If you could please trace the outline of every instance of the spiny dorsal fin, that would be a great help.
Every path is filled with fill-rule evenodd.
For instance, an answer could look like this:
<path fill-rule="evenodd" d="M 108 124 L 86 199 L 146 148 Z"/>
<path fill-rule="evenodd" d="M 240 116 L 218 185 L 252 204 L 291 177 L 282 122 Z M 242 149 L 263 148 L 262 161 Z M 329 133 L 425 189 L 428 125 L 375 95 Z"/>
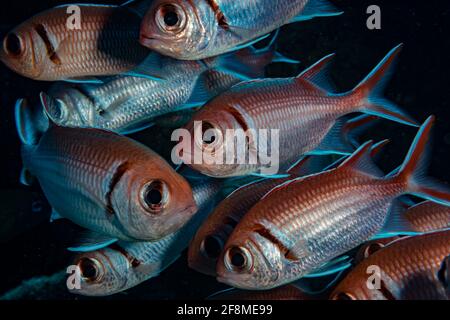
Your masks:
<path fill-rule="evenodd" d="M 370 174 L 376 177 L 382 177 L 385 175 L 381 171 L 373 162 L 371 158 L 372 149 L 373 145 L 373 141 L 369 141 L 364 144 L 351 156 L 341 164 L 338 168 L 341 169 L 349 169 L 356 170 L 361 172 Z"/>
<path fill-rule="evenodd" d="M 309 81 L 313 83 L 323 89 L 330 92 L 337 92 L 336 87 L 330 76 L 330 64 L 336 54 L 332 54 L 328 55 L 323 58 L 302 72 L 298 77 Z"/>

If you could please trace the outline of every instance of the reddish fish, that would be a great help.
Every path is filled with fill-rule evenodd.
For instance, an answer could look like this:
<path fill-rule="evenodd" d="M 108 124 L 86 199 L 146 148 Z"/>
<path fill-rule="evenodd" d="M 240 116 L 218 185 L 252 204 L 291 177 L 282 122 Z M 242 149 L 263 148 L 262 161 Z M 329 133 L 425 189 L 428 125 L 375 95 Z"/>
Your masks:
<path fill-rule="evenodd" d="M 132 140 L 104 130 L 66 128 L 52 125 L 40 139 L 30 138 L 31 134 L 23 131 L 34 127 L 22 125 L 27 117 L 26 110 L 16 109 L 18 129 L 23 145 L 22 158 L 26 169 L 37 178 L 50 204 L 59 215 L 69 219 L 81 226 L 114 239 L 131 240 L 157 240 L 178 230 L 188 221 L 197 210 L 190 185 L 167 162 L 154 152 Z"/>
<path fill-rule="evenodd" d="M 389 210 L 396 198 L 409 192 L 450 206 L 450 192 L 431 186 L 423 177 L 421 163 L 432 126 L 434 117 L 430 117 L 422 126 L 401 168 L 386 177 L 370 162 L 369 152 L 371 143 L 367 143 L 336 169 L 293 180 L 272 190 L 247 213 L 230 236 L 217 266 L 218 280 L 240 288 L 251 289 L 269 289 L 294 281 L 319 268 L 328 262 L 367 241 L 382 231 L 398 230 L 400 226 L 407 225 L 402 215 L 393 209 L 390 217 L 393 224 L 385 225 L 389 215 Z"/>
<path fill-rule="evenodd" d="M 425 201 L 409 208 L 405 213 L 405 217 L 410 224 L 413 231 L 420 232 L 429 232 L 444 229 L 450 228 L 450 207 L 446 206 L 430 201 Z"/>
<path fill-rule="evenodd" d="M 358 265 L 347 276 L 337 287 L 331 295 L 331 299 L 338 300 L 412 300 L 425 299 L 429 300 L 442 299 L 448 299 L 442 267 L 445 263 L 443 263 L 450 253 L 450 230 L 401 239 L 376 252 Z M 379 278 L 368 284 L 369 276 L 376 277 L 377 273 L 367 273 L 371 266 L 379 267 Z"/>
<path fill-rule="evenodd" d="M 291 175 L 284 178 L 274 179 L 263 179 L 247 184 L 237 189 L 218 205 L 214 211 L 201 226 L 189 247 L 188 258 L 189 266 L 194 269 L 207 275 L 216 276 L 216 267 L 218 259 L 229 236 L 245 214 L 268 192 L 273 188 L 281 184 L 291 180 L 295 177 L 299 177 L 319 172 L 329 166 L 333 167 L 334 162 L 329 157 L 319 156 L 306 156 L 287 172 Z M 384 141 L 372 149 L 372 156 L 376 155 L 384 145 Z M 346 130 L 342 140 L 348 141 L 347 136 L 352 133 Z M 366 121 L 362 121 L 361 125 L 366 124 Z M 359 129 L 356 125 L 353 129 Z M 349 122 L 354 123 L 353 119 Z"/>
<path fill-rule="evenodd" d="M 128 7 L 118 6 L 84 5 L 77 4 L 80 9 L 81 25 L 77 28 L 70 29 L 66 26 L 71 16 L 68 12 L 70 5 L 59 6 L 42 12 L 24 22 L 7 34 L 3 41 L 3 45 L 0 51 L 0 59 L 12 70 L 31 79 L 48 81 L 63 80 L 89 76 L 115 75 L 135 68 L 148 56 L 149 51 L 138 44 L 140 19 L 139 15 Z"/>
<path fill-rule="evenodd" d="M 226 290 L 222 292 L 217 293 L 210 297 L 210 300 L 218 300 L 251 301 L 256 301 L 263 300 L 267 301 L 288 300 L 319 300 L 324 298 L 320 296 L 311 295 L 303 291 L 298 287 L 294 285 L 287 285 L 285 286 L 267 291 L 251 291 L 234 289 L 230 290 Z"/>
<path fill-rule="evenodd" d="M 368 77 L 351 92 L 340 94 L 334 94 L 320 87 L 322 83 L 318 81 L 332 56 L 326 57 L 296 78 L 255 80 L 238 84 L 209 102 L 197 113 L 186 127 L 191 133 L 191 139 L 184 139 L 179 145 L 177 151 L 181 158 L 194 169 L 212 177 L 226 177 L 243 175 L 259 171 L 267 165 L 258 158 L 256 162 L 239 163 L 243 158 L 239 151 L 234 153 L 232 161 L 227 157 L 226 161 L 211 161 L 227 154 L 229 150 L 234 150 L 235 138 L 226 133 L 242 131 L 246 133 L 250 142 L 268 141 L 267 150 L 272 150 L 271 140 L 263 137 L 259 130 L 279 130 L 279 150 L 273 150 L 279 154 L 279 165 L 282 170 L 288 168 L 302 154 L 314 152 L 320 154 L 342 152 L 340 145 L 335 142 L 334 135 L 327 135 L 335 124 L 337 119 L 347 114 L 360 111 L 415 126 L 415 122 L 379 95 L 389 73 L 390 68 L 400 50 L 400 45 L 390 52 Z M 197 154 L 208 161 L 197 162 Z M 245 150 L 253 150 L 254 145 L 249 144 Z M 213 130 L 213 139 L 205 136 Z M 195 125 L 200 122 L 201 126 Z"/>

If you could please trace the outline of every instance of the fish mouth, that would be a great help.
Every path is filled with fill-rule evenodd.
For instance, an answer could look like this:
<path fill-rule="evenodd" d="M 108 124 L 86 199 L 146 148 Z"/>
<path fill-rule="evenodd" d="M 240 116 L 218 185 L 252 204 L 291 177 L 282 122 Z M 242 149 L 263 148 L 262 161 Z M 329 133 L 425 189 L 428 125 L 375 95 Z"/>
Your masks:
<path fill-rule="evenodd" d="M 141 34 L 139 38 L 139 41 L 141 45 L 146 46 L 150 46 L 156 42 L 157 40 L 156 38 L 148 37 L 142 34 Z"/>

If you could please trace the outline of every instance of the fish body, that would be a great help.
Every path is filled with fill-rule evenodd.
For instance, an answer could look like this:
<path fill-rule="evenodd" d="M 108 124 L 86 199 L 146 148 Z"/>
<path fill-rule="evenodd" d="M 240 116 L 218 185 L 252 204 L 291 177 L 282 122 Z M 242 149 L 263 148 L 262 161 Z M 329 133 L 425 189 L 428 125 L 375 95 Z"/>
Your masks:
<path fill-rule="evenodd" d="M 263 300 L 267 301 L 290 300 L 317 300 L 322 297 L 309 294 L 302 291 L 301 289 L 294 285 L 287 285 L 282 287 L 266 291 L 251 291 L 235 289 L 227 290 L 218 293 L 209 298 L 211 300 L 218 300 L 251 301 L 258 301 Z"/>
<path fill-rule="evenodd" d="M 85 4 L 77 4 L 81 19 L 79 27 L 68 28 L 69 20 L 73 13 L 70 5 L 59 6 L 42 12 L 24 22 L 14 29 L 5 37 L 0 54 L 0 58 L 9 68 L 26 77 L 36 80 L 50 81 L 74 79 L 90 76 L 102 76 L 119 74 L 133 69 L 146 59 L 150 51 L 142 47 L 138 42 L 140 17 L 133 11 L 126 7 L 120 6 L 108 6 Z"/>
<path fill-rule="evenodd" d="M 317 75 L 322 72 L 330 57 L 326 57 L 295 78 L 281 79 L 266 79 L 241 82 L 222 94 L 211 100 L 197 113 L 186 127 L 191 133 L 191 139 L 181 142 L 177 147 L 177 151 L 186 164 L 206 175 L 214 177 L 224 177 L 239 176 L 261 171 L 268 165 L 263 163 L 260 154 L 254 162 L 240 160 L 243 156 L 239 150 L 250 151 L 263 149 L 258 146 L 267 142 L 266 148 L 279 157 L 269 165 L 284 170 L 293 164 L 299 156 L 317 150 L 321 154 L 342 152 L 333 141 L 326 139 L 338 118 L 353 112 L 377 113 L 382 117 L 412 125 L 416 123 L 390 103 L 374 96 L 380 93 L 380 83 L 384 83 L 390 67 L 399 51 L 400 46 L 392 50 L 370 75 L 350 93 L 338 94 L 330 93 L 315 84 L 312 75 Z M 228 137 L 230 133 L 244 132 L 250 142 L 245 145 L 235 145 L 234 136 Z M 214 142 L 206 141 L 203 134 L 212 130 L 217 137 Z M 239 148 L 237 152 L 231 153 L 235 157 L 230 160 L 228 156 L 233 148 Z M 198 153 L 206 160 L 199 163 L 196 159 Z M 278 134 L 278 140 L 266 137 Z M 227 160 L 215 161 L 222 156 Z M 272 141 L 277 141 L 278 145 L 272 145 Z M 199 122 L 202 130 L 199 130 Z"/>
<path fill-rule="evenodd" d="M 430 201 L 426 201 L 408 208 L 405 213 L 405 217 L 409 222 L 413 230 L 417 232 L 430 232 L 450 228 L 450 207 L 446 206 Z"/>
<path fill-rule="evenodd" d="M 158 275 L 173 263 L 187 246 L 198 227 L 210 212 L 220 190 L 221 182 L 209 180 L 210 181 L 198 182 L 193 186 L 193 193 L 199 210 L 185 226 L 178 231 L 160 240 L 153 242 L 119 242 L 109 247 L 95 251 L 81 254 L 75 258 L 75 264 L 79 266 L 82 279 L 80 289 L 73 289 L 72 293 L 91 296 L 102 296 L 114 294 L 128 289 Z"/>
<path fill-rule="evenodd" d="M 404 238 L 393 242 L 375 253 L 360 263 L 344 278 L 331 295 L 331 299 L 342 300 L 424 300 L 448 299 L 445 286 L 440 275 L 442 264 L 450 252 L 450 231 L 441 231 L 417 236 Z M 379 287 L 368 288 L 368 277 L 374 275 L 373 271 L 367 273 L 371 266 L 377 266 L 379 270 L 379 278 L 372 283 L 375 287 L 379 280 Z"/>
<path fill-rule="evenodd" d="M 294 20 L 310 19 L 315 16 L 323 16 L 340 14 L 337 10 L 325 1 L 319 0 L 294 0 L 290 1 L 274 0 L 235 1 L 219 0 L 195 0 L 191 1 L 177 0 L 158 0 L 153 2 L 142 22 L 140 38 L 141 44 L 165 55 L 184 60 L 194 60 L 206 58 L 229 52 L 246 45 L 259 38 Z"/>
<path fill-rule="evenodd" d="M 290 175 L 284 178 L 268 179 L 260 179 L 240 187 L 234 191 L 218 205 L 198 230 L 189 247 L 188 258 L 189 266 L 194 269 L 207 275 L 216 276 L 216 265 L 227 239 L 246 213 L 268 192 L 275 187 L 290 180 L 294 177 L 310 174 L 317 172 L 324 168 L 329 161 L 326 157 L 312 157 L 304 157 L 298 164 L 289 171 Z"/>
<path fill-rule="evenodd" d="M 450 205 L 450 193 L 436 188 L 424 186 L 419 164 L 433 123 L 433 117 L 430 117 L 421 128 L 400 170 L 394 175 L 383 176 L 379 170 L 370 163 L 368 155 L 371 143 L 367 143 L 337 168 L 317 174 L 295 179 L 273 189 L 246 214 L 232 233 L 218 262 L 217 269 L 219 281 L 244 289 L 269 289 L 294 281 L 319 268 L 326 263 L 365 242 L 382 231 L 387 232 L 387 227 L 396 228 L 404 218 L 391 211 L 391 220 L 397 223 L 386 226 L 393 200 L 406 193 L 412 193 Z"/>
<path fill-rule="evenodd" d="M 46 196 L 54 210 L 64 217 L 90 230 L 115 238 L 126 240 L 157 240 L 177 230 L 188 221 L 196 209 L 191 189 L 187 181 L 178 174 L 157 154 L 140 144 L 129 139 L 110 132 L 93 129 L 79 129 L 51 126 L 49 130 L 42 136 L 37 145 L 24 145 L 22 155 L 24 166 L 31 174 L 37 178 Z"/>
<path fill-rule="evenodd" d="M 161 81 L 142 77 L 126 76 L 116 76 L 102 84 L 83 84 L 79 85 L 67 84 L 55 85 L 48 94 L 42 94 L 42 102 L 49 117 L 59 125 L 75 127 L 90 127 L 110 130 L 121 133 L 128 133 L 140 130 L 152 124 L 155 118 L 170 113 L 177 111 L 199 107 L 209 99 L 247 78 L 234 72 L 229 73 L 228 63 L 239 66 L 243 73 L 252 77 L 264 74 L 265 66 L 271 62 L 276 52 L 273 47 L 269 47 L 264 50 L 258 51 L 250 49 L 231 55 L 214 58 L 202 63 L 194 61 L 180 61 L 164 57 L 155 57 L 163 68 L 159 72 L 164 75 L 165 80 Z"/>

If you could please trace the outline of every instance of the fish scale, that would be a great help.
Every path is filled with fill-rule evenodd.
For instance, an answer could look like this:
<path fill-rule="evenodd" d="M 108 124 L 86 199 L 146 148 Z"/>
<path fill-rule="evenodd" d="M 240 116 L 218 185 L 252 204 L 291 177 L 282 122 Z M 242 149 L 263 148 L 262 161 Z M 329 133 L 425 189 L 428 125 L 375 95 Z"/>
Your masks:
<path fill-rule="evenodd" d="M 388 299 L 392 297 L 396 299 L 447 299 L 444 285 L 438 278 L 439 271 L 444 260 L 450 253 L 450 231 L 442 231 L 396 240 L 368 257 L 355 267 L 337 287 L 331 295 L 332 299 Z M 383 288 L 376 290 L 369 290 L 366 285 L 367 277 L 367 268 L 372 265 L 377 265 L 381 270 L 381 279 L 383 283 Z"/>
<path fill-rule="evenodd" d="M 86 258 L 101 261 L 104 270 L 107 274 L 97 283 L 94 281 L 82 281 L 80 290 L 74 290 L 73 293 L 91 296 L 101 295 L 100 296 L 113 294 L 128 289 L 137 285 L 144 281 L 156 276 L 172 264 L 186 247 L 190 240 L 201 223 L 209 214 L 220 190 L 222 185 L 220 181 L 211 180 L 193 182 L 193 193 L 199 210 L 185 226 L 176 232 L 156 242 L 119 242 L 120 249 L 139 261 L 138 266 L 132 266 L 122 253 L 111 247 L 80 255 L 75 259 L 76 263 Z"/>
<path fill-rule="evenodd" d="M 91 76 L 103 76 L 120 74 L 135 68 L 148 56 L 149 51 L 138 44 L 140 17 L 129 9 L 117 6 L 87 5 L 78 4 L 81 11 L 81 29 L 69 30 L 66 25 L 68 19 L 71 15 L 67 13 L 68 4 L 47 10 L 31 18 L 16 28 L 11 32 L 23 37 L 29 33 L 30 40 L 25 41 L 27 46 L 33 46 L 33 51 L 36 55 L 33 61 L 37 62 L 32 65 L 33 71 L 29 72 L 21 67 L 21 61 L 11 57 L 3 50 L 1 54 L 2 60 L 16 71 L 28 77 L 38 80 L 52 81 Z M 61 63 L 54 63 L 50 58 L 40 36 L 32 28 L 39 25 L 43 27 L 55 52 Z"/>
<path fill-rule="evenodd" d="M 187 2 L 159 0 L 153 3 L 151 8 L 145 16 L 141 28 L 141 44 L 161 53 L 178 59 L 189 60 L 203 59 L 235 50 L 275 30 L 285 24 L 289 23 L 302 13 L 307 4 L 311 5 L 311 9 L 306 19 L 316 16 L 339 14 L 334 9 L 324 1 L 312 0 L 294 0 L 290 1 L 276 0 L 238 1 L 216 0 L 196 0 Z M 171 5 L 172 3 L 183 7 L 183 17 L 186 21 L 186 27 L 181 26 L 174 32 L 166 32 L 158 26 L 158 18 L 161 13 L 159 9 L 162 5 Z"/>
<path fill-rule="evenodd" d="M 79 129 L 51 126 L 36 145 L 24 144 L 22 156 L 25 168 L 37 177 L 52 207 L 61 215 L 90 230 L 101 233 L 110 237 L 125 240 L 155 240 L 173 232 L 184 225 L 196 209 L 191 189 L 187 182 L 172 169 L 165 161 L 152 151 L 129 139 L 107 131 L 91 129 Z M 166 187 L 160 190 L 161 195 L 168 198 L 163 207 L 156 212 L 151 211 L 143 195 L 154 182 L 162 183 Z"/>

